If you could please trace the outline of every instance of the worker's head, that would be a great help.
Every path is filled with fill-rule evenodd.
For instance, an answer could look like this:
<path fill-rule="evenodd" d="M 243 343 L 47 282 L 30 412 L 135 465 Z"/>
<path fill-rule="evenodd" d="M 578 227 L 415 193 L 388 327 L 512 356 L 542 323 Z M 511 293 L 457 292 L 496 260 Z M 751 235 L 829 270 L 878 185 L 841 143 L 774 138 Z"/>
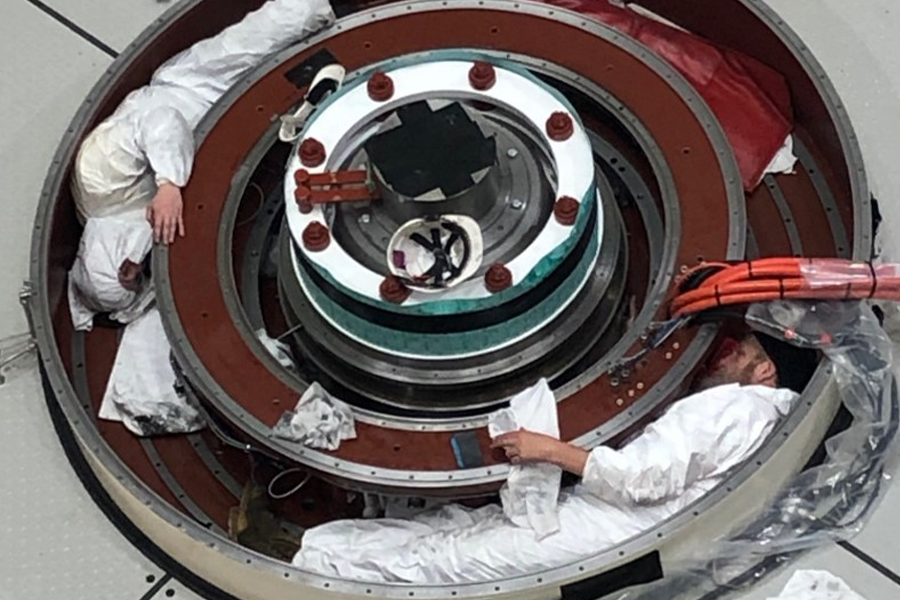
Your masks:
<path fill-rule="evenodd" d="M 145 220 L 106 217 L 90 219 L 86 222 L 78 253 L 70 273 L 69 299 L 76 326 L 82 321 L 92 318 L 95 313 L 111 313 L 114 319 L 125 322 L 142 313 L 152 299 L 152 290 L 149 280 L 143 274 L 143 263 L 152 246 L 152 229 Z"/>
<path fill-rule="evenodd" d="M 757 338 L 752 333 L 740 338 L 725 338 L 698 378 L 695 387 L 700 390 L 731 383 L 738 383 L 742 385 L 761 385 L 771 387 L 778 387 L 779 383 L 777 368 Z"/>

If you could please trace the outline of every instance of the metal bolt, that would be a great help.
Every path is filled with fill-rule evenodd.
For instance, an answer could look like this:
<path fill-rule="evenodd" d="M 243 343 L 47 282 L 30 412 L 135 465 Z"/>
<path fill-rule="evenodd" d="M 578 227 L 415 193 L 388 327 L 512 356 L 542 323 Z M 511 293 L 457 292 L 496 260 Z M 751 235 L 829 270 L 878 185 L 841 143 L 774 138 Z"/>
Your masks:
<path fill-rule="evenodd" d="M 616 405 L 621 407 L 622 406 L 624 405 L 624 399 L 620 398 L 619 397 L 616 401 Z"/>
<path fill-rule="evenodd" d="M 371 218 L 370 214 L 366 213 L 365 213 L 361 215 L 360 215 L 358 220 L 360 224 L 368 224 L 371 222 Z"/>
<path fill-rule="evenodd" d="M 507 156 L 511 159 L 516 159 L 519 154 L 518 150 L 514 148 L 509 148 L 507 151 Z"/>
<path fill-rule="evenodd" d="M 525 203 L 520 199 L 513 199 L 511 203 L 512 208 L 516 210 L 520 210 L 524 207 Z"/>

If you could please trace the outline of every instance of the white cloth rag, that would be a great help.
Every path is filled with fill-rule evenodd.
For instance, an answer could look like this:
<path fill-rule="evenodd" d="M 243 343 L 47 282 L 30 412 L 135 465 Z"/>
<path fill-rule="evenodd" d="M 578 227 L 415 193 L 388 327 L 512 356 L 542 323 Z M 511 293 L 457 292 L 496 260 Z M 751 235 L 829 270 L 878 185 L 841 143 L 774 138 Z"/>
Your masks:
<path fill-rule="evenodd" d="M 71 315 L 75 329 L 79 331 L 91 331 L 94 316 L 99 313 L 109 312 L 112 319 L 122 323 L 129 323 L 144 314 L 154 301 L 152 282 L 149 277 L 137 291 L 130 291 L 124 288 L 119 281 L 119 270 L 126 260 L 140 265 L 152 248 L 152 229 L 144 218 L 122 217 L 90 218 L 86 223 L 74 263 L 69 273 L 68 286 L 68 296 Z"/>
<path fill-rule="evenodd" d="M 275 426 L 274 433 L 277 437 L 301 443 L 312 448 L 334 451 L 338 449 L 342 441 L 356 439 L 355 421 L 352 410 L 347 404 L 331 396 L 317 381 L 311 385 L 300 399 L 294 411 L 287 411 Z"/>
<path fill-rule="evenodd" d="M 292 371 L 297 369 L 291 354 L 290 347 L 285 343 L 269 337 L 265 329 L 259 329 L 256 333 L 258 339 L 273 358 L 282 366 Z"/>
<path fill-rule="evenodd" d="M 170 358 L 170 346 L 164 330 L 159 312 L 154 308 L 126 326 L 121 341 L 99 413 L 101 419 L 121 422 L 132 432 L 141 436 L 195 432 L 205 427 L 205 421 L 195 406 L 191 405 L 185 396 L 176 390 L 176 377 Z"/>
<path fill-rule="evenodd" d="M 794 140 L 792 135 L 788 135 L 784 143 L 765 170 L 764 174 L 795 174 L 795 166 L 798 160 L 793 151 Z"/>
<path fill-rule="evenodd" d="M 795 572 L 780 595 L 776 597 L 771 597 L 767 600 L 866 600 L 856 593 L 842 580 L 829 572 L 816 570 L 801 570 Z"/>
<path fill-rule="evenodd" d="M 501 490 L 500 495 L 505 515 L 517 526 L 534 530 L 537 539 L 542 539 L 559 531 L 558 504 L 562 469 L 550 464 L 513 465 L 506 483 Z M 510 402 L 510 407 L 493 413 L 489 420 L 489 433 L 492 439 L 509 432 L 524 429 L 559 439 L 559 433 L 556 400 L 546 380 L 542 378 L 537 384 L 514 397 Z"/>

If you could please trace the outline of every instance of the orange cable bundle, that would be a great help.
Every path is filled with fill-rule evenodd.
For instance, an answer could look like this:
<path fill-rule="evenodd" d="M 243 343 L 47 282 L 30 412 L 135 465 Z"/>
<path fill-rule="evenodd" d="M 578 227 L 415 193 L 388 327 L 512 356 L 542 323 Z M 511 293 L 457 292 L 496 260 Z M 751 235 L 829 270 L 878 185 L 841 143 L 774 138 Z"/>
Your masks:
<path fill-rule="evenodd" d="M 684 290 L 671 301 L 670 311 L 674 318 L 684 317 L 719 307 L 784 299 L 807 300 L 838 300 L 875 298 L 889 300 L 900 300 L 900 266 L 891 264 L 876 265 L 832 258 L 769 258 L 728 265 L 721 263 L 704 263 L 688 272 L 686 280 L 708 269 L 719 269 L 692 289 Z"/>

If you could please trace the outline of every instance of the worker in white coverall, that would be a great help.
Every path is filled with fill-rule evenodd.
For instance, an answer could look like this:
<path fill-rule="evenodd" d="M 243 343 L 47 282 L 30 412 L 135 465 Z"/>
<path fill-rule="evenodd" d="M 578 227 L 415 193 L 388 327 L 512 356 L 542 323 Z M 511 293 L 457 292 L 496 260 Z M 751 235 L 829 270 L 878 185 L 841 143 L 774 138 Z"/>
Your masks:
<path fill-rule="evenodd" d="M 690 505 L 719 484 L 730 470 L 744 462 L 759 448 L 797 396 L 791 391 L 778 388 L 775 366 L 752 335 L 726 349 L 707 372 L 699 392 L 679 401 L 638 437 L 619 450 L 601 446 L 589 452 L 551 437 L 519 430 L 496 438 L 493 445 L 505 450 L 513 465 L 551 463 L 582 477 L 580 486 L 560 492 L 558 507 L 559 531 L 541 539 L 530 529 L 514 525 L 497 504 L 473 510 L 454 504 L 407 519 L 342 520 L 307 530 L 293 561 L 294 566 L 323 575 L 374 583 L 455 584 L 481 582 L 519 576 L 583 560 L 643 532 Z M 712 386 L 721 378 L 729 378 L 736 383 Z"/>
<path fill-rule="evenodd" d="M 72 193 L 85 228 L 69 278 L 68 298 L 75 330 L 90 331 L 96 314 L 105 313 L 126 326 L 98 417 L 122 422 L 137 435 L 192 432 L 204 425 L 196 410 L 173 387 L 176 378 L 170 362 L 170 347 L 158 312 L 154 307 L 154 293 L 144 265 L 154 242 L 171 243 L 183 232 L 181 188 L 190 180 L 194 147 L 193 131 L 209 110 L 239 79 L 269 56 L 331 23 L 335 17 L 327 0 L 273 0 L 216 36 L 200 42 L 167 61 L 154 74 L 148 86 L 131 92 L 117 110 L 85 138 L 76 159 Z"/>
<path fill-rule="evenodd" d="M 190 179 L 194 155 L 194 130 L 213 105 L 250 70 L 261 63 L 265 58 L 333 22 L 334 14 L 327 0 L 273 0 L 246 16 L 242 21 L 172 57 L 155 72 L 148 86 L 132 91 L 114 113 L 89 134 L 81 146 L 76 159 L 72 190 L 78 212 L 89 233 L 82 242 L 73 272 L 76 295 L 93 312 L 115 311 L 125 315 L 123 304 L 130 296 L 139 302 L 142 270 L 141 263 L 149 252 L 151 239 L 167 244 L 184 235 L 181 190 Z M 109 277 L 106 269 L 95 268 L 114 259 L 115 277 Z M 147 231 L 121 223 L 148 223 Z M 105 219 L 95 227 L 89 222 L 95 219 Z M 116 297 L 113 306 L 104 301 Z"/>

